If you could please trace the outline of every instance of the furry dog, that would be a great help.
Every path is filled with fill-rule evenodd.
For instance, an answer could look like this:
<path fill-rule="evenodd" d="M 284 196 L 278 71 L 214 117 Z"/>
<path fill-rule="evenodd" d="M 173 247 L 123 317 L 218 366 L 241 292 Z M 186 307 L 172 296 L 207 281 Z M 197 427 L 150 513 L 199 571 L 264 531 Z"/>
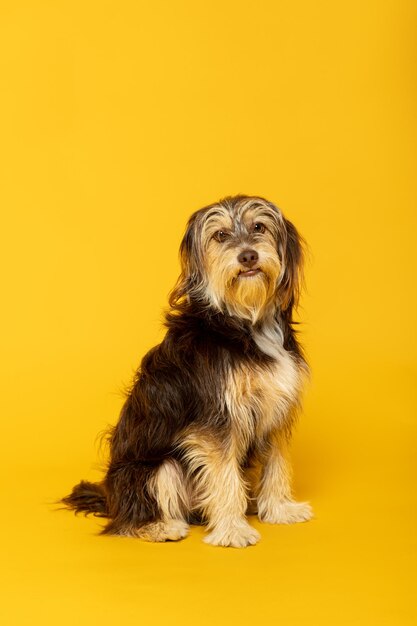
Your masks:
<path fill-rule="evenodd" d="M 109 518 L 103 534 L 132 536 L 152 541 L 178 540 L 186 536 L 189 523 L 201 522 L 207 525 L 206 542 L 213 545 L 243 547 L 256 543 L 261 536 L 247 521 L 246 514 L 256 512 L 261 521 L 274 524 L 306 521 L 313 516 L 309 504 L 295 502 L 292 497 L 287 449 L 295 417 L 300 405 L 300 392 L 309 370 L 293 329 L 292 313 L 299 294 L 303 256 L 303 242 L 295 227 L 274 204 L 262 198 L 238 195 L 195 211 L 189 220 L 180 250 L 182 271 L 170 298 L 170 310 L 166 316 L 167 333 L 162 343 L 149 351 L 143 359 L 122 409 L 119 421 L 110 434 L 110 459 L 104 481 L 94 484 L 82 480 L 63 501 L 68 508 Z"/>

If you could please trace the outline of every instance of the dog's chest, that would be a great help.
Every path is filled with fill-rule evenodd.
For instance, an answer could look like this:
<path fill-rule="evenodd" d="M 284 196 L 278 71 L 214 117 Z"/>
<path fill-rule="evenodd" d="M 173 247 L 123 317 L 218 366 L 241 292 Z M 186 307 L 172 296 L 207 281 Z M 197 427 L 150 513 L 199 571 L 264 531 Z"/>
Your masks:
<path fill-rule="evenodd" d="M 299 367 L 290 353 L 282 349 L 271 364 L 263 365 L 244 364 L 230 369 L 225 392 L 225 400 L 231 422 L 233 438 L 240 452 L 244 454 L 248 447 L 258 439 L 262 439 L 274 428 L 284 426 L 286 419 L 291 408 L 295 403 L 300 390 L 301 380 Z"/>

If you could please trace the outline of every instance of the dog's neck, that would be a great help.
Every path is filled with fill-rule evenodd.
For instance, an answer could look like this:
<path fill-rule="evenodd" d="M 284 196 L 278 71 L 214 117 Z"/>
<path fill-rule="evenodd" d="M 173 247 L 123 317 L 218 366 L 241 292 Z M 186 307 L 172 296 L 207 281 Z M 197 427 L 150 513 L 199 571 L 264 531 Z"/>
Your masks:
<path fill-rule="evenodd" d="M 255 343 L 262 352 L 273 358 L 278 358 L 284 349 L 284 332 L 280 324 L 280 317 L 272 315 L 258 323 L 252 327 L 252 333 Z"/>
<path fill-rule="evenodd" d="M 288 350 L 302 357 L 302 353 L 293 329 L 291 319 L 291 312 L 271 308 L 268 313 L 254 324 L 249 321 L 220 311 L 194 300 L 189 300 L 178 310 L 166 314 L 166 324 L 169 329 L 181 330 L 182 334 L 195 333 L 213 333 L 223 337 L 235 345 L 241 345 L 244 352 L 251 351 L 251 345 L 256 347 L 262 354 L 274 359 L 278 358 L 283 350 Z"/>

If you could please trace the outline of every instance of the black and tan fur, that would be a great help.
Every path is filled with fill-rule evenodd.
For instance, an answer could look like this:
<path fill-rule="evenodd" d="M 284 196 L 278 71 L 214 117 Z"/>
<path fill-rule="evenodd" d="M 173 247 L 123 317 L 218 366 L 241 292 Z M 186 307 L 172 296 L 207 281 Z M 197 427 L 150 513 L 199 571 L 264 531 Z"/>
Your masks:
<path fill-rule="evenodd" d="M 63 501 L 71 509 L 106 517 L 109 521 L 102 533 L 139 537 L 152 541 L 176 540 L 186 536 L 189 522 L 201 519 L 209 531 L 205 541 L 214 545 L 241 547 L 258 542 L 259 534 L 247 521 L 246 512 L 257 512 L 261 521 L 272 523 L 289 523 L 308 520 L 312 515 L 310 505 L 293 501 L 287 450 L 294 418 L 299 407 L 301 388 L 308 369 L 293 328 L 292 312 L 298 298 L 303 260 L 302 241 L 296 229 L 273 204 L 260 197 L 235 196 L 201 209 L 190 218 L 181 246 L 182 272 L 170 298 L 170 310 L 166 317 L 167 332 L 164 340 L 144 357 L 121 412 L 120 419 L 110 435 L 110 459 L 106 475 L 99 485 L 81 481 Z"/>

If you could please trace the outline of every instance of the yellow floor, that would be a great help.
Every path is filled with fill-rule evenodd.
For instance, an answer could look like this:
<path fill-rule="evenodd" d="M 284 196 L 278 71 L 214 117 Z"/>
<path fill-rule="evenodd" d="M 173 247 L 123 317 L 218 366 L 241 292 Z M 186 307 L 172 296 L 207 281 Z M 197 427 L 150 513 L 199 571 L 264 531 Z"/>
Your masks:
<path fill-rule="evenodd" d="M 7 626 L 37 624 L 192 624 L 213 625 L 264 623 L 292 625 L 318 624 L 394 626 L 416 624 L 415 582 L 416 578 L 415 492 L 401 487 L 401 470 L 391 467 L 385 450 L 371 454 L 366 464 L 361 456 L 366 450 L 337 459 L 337 450 L 327 450 L 317 441 L 300 441 L 301 435 L 296 438 L 294 453 L 296 470 L 303 447 L 311 446 L 302 465 L 304 469 L 296 482 L 297 496 L 311 499 L 317 517 L 311 522 L 290 526 L 270 526 L 251 519 L 262 535 L 262 541 L 256 546 L 241 550 L 210 547 L 202 542 L 203 528 L 193 526 L 189 538 L 179 543 L 151 544 L 132 539 L 98 537 L 99 520 L 76 517 L 65 511 L 56 511 L 48 502 L 65 492 L 79 476 L 76 469 L 58 465 L 33 468 L 21 466 L 12 473 L 13 481 L 3 488 L 2 502 L 8 502 L 3 533 L 2 561 L 7 563 L 2 584 L 2 609 L 6 614 L 3 624 Z"/>

